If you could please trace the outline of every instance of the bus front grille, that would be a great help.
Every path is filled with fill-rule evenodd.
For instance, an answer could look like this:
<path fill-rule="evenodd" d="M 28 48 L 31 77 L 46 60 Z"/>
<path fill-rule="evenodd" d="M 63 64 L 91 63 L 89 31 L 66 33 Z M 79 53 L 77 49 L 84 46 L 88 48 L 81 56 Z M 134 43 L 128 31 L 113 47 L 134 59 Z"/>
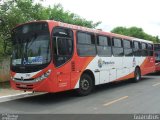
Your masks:
<path fill-rule="evenodd" d="M 18 78 L 14 78 L 14 80 L 19 81 L 33 81 L 34 79 L 33 78 L 29 79 L 24 79 Z"/>

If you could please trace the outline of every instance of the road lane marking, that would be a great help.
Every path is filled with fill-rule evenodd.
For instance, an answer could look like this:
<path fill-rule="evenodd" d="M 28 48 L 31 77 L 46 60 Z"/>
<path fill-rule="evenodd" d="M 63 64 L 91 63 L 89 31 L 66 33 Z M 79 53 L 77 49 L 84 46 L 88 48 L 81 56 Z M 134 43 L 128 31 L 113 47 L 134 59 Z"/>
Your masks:
<path fill-rule="evenodd" d="M 114 100 L 104 104 L 104 106 L 108 106 L 119 101 L 123 100 L 128 98 L 128 96 L 123 96 L 125 97 L 122 97 L 118 99 Z"/>
<path fill-rule="evenodd" d="M 160 83 L 156 83 L 156 84 L 151 85 L 154 86 L 154 87 L 160 85 Z"/>

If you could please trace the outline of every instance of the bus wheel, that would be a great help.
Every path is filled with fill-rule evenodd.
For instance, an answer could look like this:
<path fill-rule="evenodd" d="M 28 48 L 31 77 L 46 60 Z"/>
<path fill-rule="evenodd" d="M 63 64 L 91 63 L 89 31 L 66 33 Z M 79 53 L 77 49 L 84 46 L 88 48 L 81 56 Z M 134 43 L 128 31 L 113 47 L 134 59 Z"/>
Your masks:
<path fill-rule="evenodd" d="M 134 80 L 133 78 L 134 82 L 137 82 L 141 80 L 141 72 L 139 68 L 137 66 L 134 73 Z"/>
<path fill-rule="evenodd" d="M 85 96 L 91 93 L 94 87 L 94 83 L 91 77 L 87 74 L 83 74 L 80 79 L 79 88 L 77 90 L 78 95 L 83 96 Z"/>

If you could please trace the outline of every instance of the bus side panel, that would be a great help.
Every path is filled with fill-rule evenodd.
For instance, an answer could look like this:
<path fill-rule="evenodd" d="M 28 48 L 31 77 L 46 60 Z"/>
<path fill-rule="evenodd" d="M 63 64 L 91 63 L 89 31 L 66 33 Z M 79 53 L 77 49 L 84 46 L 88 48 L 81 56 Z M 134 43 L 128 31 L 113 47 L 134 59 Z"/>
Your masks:
<path fill-rule="evenodd" d="M 134 72 L 133 72 L 135 68 L 136 65 L 135 64 L 136 62 L 134 61 L 138 59 L 135 59 L 135 57 L 131 56 L 124 56 L 123 58 L 123 62 L 122 66 L 123 64 L 122 70 L 123 68 L 122 72 L 123 72 L 122 76 L 117 77 L 117 81 L 122 80 L 129 79 L 134 77 Z M 139 59 L 137 62 L 138 65 Z"/>
<path fill-rule="evenodd" d="M 92 71 L 93 71 L 93 72 L 95 77 L 95 82 L 96 85 L 101 84 L 107 83 L 110 82 L 117 80 L 127 79 L 130 78 L 134 77 L 134 76 L 133 72 L 135 67 L 133 66 L 131 65 L 133 65 L 132 61 L 133 57 L 124 58 L 123 55 L 120 59 L 120 57 L 112 57 L 114 56 L 108 57 L 102 57 L 96 56 L 96 58 L 88 65 L 86 69 L 88 69 Z M 96 77 L 97 76 L 98 76 L 96 72 L 94 72 L 94 71 L 98 70 L 99 70 L 99 76 L 100 77 Z M 121 63 L 120 61 L 121 59 Z"/>
<path fill-rule="evenodd" d="M 154 57 L 150 56 L 152 57 L 145 57 L 147 58 L 143 57 L 137 57 L 133 58 L 134 60 L 133 61 L 133 65 L 132 69 L 129 74 L 120 78 L 118 78 L 118 80 L 122 80 L 127 79 L 135 77 L 134 76 L 135 67 L 138 66 L 140 67 L 141 71 L 141 75 L 144 75 L 149 73 L 154 72 L 155 66 L 154 65 L 154 61 L 155 63 Z"/>
<path fill-rule="evenodd" d="M 72 72 L 72 87 L 79 83 L 80 76 L 85 69 L 91 70 L 93 73 L 95 77 L 95 83 L 96 85 L 110 82 L 114 81 L 125 80 L 131 78 L 135 77 L 134 76 L 135 67 L 138 66 L 139 66 L 141 70 L 141 74 L 144 75 L 153 72 L 155 68 L 154 67 L 154 57 L 149 57 L 151 58 L 145 57 L 122 57 L 123 59 L 123 63 L 119 64 L 119 58 L 117 57 L 103 57 L 96 56 L 93 60 L 89 60 L 88 58 L 88 62 L 86 62 L 87 60 L 87 58 L 78 58 L 77 56 L 77 68 L 82 68 L 83 66 L 82 72 L 81 70 L 80 74 Z M 113 74 L 111 74 L 112 68 L 116 68 L 115 73 Z M 99 74 L 98 74 L 95 72 L 93 72 L 97 69 L 100 70 Z M 118 74 L 117 70 L 118 70 L 121 69 L 121 74 L 117 75 Z M 110 76 L 119 76 L 112 79 L 111 79 L 112 77 Z M 76 69 L 77 72 L 77 70 L 79 71 L 81 69 Z M 87 63 L 87 64 L 84 65 L 84 63 Z M 102 63 L 99 62 L 101 61 Z M 114 64 L 109 64 L 112 63 Z M 78 87 L 77 85 L 76 88 Z M 77 74 L 77 78 L 76 76 Z M 99 65 L 100 64 L 102 65 Z M 103 74 L 104 73 L 106 74 Z"/>
<path fill-rule="evenodd" d="M 76 67 L 74 69 L 72 68 L 71 77 L 71 89 L 77 88 L 79 87 L 75 84 L 78 84 L 78 82 L 80 79 L 80 77 L 83 72 L 90 63 L 94 58 L 95 57 L 82 57 L 74 56 L 76 57 L 72 60 L 72 64 L 71 67 L 72 67 Z"/>
<path fill-rule="evenodd" d="M 144 61 L 140 66 L 141 70 L 141 74 L 144 75 L 151 73 L 155 71 L 155 61 L 154 57 L 146 57 Z"/>

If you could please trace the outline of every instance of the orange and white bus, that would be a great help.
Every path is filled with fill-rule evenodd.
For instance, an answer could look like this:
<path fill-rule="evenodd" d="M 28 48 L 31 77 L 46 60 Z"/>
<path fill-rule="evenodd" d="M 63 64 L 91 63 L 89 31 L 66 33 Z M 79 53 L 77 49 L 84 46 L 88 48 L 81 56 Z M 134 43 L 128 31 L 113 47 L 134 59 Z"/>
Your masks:
<path fill-rule="evenodd" d="M 155 43 L 157 44 L 154 44 L 154 48 L 155 58 L 155 72 L 159 72 L 160 70 L 160 44 L 159 43 Z"/>
<path fill-rule="evenodd" d="M 81 95 L 86 95 L 90 93 L 96 85 L 133 78 L 135 82 L 140 80 L 141 76 L 155 71 L 155 59 L 153 53 L 153 46 L 152 42 L 144 40 L 126 36 L 110 33 L 69 24 L 51 20 L 47 20 L 45 21 L 36 21 L 23 24 L 16 27 L 12 30 L 13 52 L 11 62 L 11 78 L 10 82 L 13 89 L 28 91 L 51 92 L 57 92 L 69 90 L 74 89 Z"/>

